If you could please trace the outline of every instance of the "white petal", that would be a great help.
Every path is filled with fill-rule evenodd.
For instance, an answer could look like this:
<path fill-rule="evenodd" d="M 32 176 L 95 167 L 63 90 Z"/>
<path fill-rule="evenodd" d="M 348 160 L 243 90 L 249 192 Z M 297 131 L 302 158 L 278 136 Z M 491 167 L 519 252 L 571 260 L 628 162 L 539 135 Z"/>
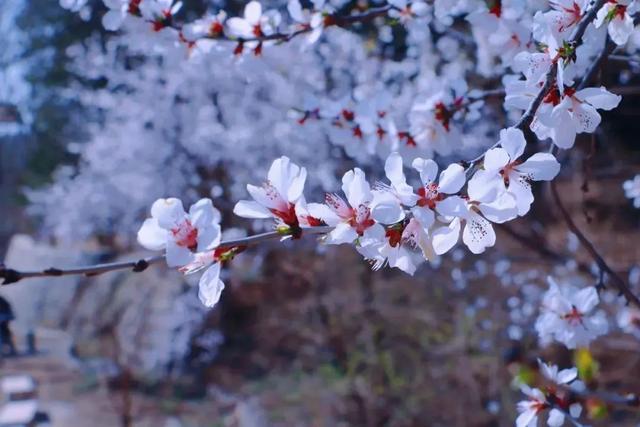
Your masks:
<path fill-rule="evenodd" d="M 512 173 L 510 176 L 510 182 L 508 192 L 510 194 L 514 197 L 517 207 L 517 212 L 519 216 L 524 216 L 530 209 L 531 204 L 534 202 L 534 198 L 529 181 L 524 176 L 517 173 Z"/>
<path fill-rule="evenodd" d="M 576 134 L 576 128 L 573 122 L 573 118 L 566 110 L 557 116 L 558 125 L 554 126 L 552 130 L 552 138 L 554 142 L 559 148 L 568 149 L 574 145 Z"/>
<path fill-rule="evenodd" d="M 352 227 L 345 223 L 340 223 L 327 235 L 326 242 L 329 244 L 337 244 L 352 243 L 358 238 L 358 234 Z"/>
<path fill-rule="evenodd" d="M 523 412 L 517 417 L 516 422 L 516 427 L 535 427 L 537 424 L 537 413 L 534 409 L 530 409 Z"/>
<path fill-rule="evenodd" d="M 221 230 L 219 224 L 213 224 L 206 227 L 198 228 L 197 243 L 197 250 L 200 252 L 212 249 L 218 246 L 220 242 L 221 238 Z"/>
<path fill-rule="evenodd" d="M 137 235 L 138 242 L 144 247 L 150 250 L 161 250 L 165 248 L 168 236 L 168 231 L 160 227 L 156 219 L 154 218 L 147 218 L 144 222 Z"/>
<path fill-rule="evenodd" d="M 322 220 L 330 226 L 334 226 L 338 224 L 341 220 L 335 212 L 330 208 L 327 205 L 315 203 L 308 203 L 307 206 L 307 210 L 311 216 Z"/>
<path fill-rule="evenodd" d="M 402 157 L 397 153 L 395 152 L 390 154 L 385 162 L 385 173 L 387 177 L 393 185 L 399 185 L 406 184 L 406 178 L 403 171 L 403 164 Z"/>
<path fill-rule="evenodd" d="M 598 88 L 586 88 L 576 92 L 574 96 L 579 99 L 587 102 L 597 109 L 607 110 L 611 110 L 617 107 L 621 100 L 621 96 L 613 94 L 602 86 Z"/>
<path fill-rule="evenodd" d="M 437 163 L 431 159 L 416 158 L 412 163 L 412 167 L 417 170 L 420 174 L 421 180 L 423 184 L 428 184 L 432 182 L 436 179 L 438 168 Z"/>
<path fill-rule="evenodd" d="M 429 7 L 428 6 L 425 2 L 420 1 L 416 1 L 411 3 L 411 12 L 415 15 L 420 17 L 422 16 L 426 16 L 429 11 Z"/>
<path fill-rule="evenodd" d="M 389 266 L 397 268 L 408 274 L 412 275 L 416 272 L 417 265 L 414 261 L 411 252 L 401 245 L 397 250 L 392 250 L 388 257 Z"/>
<path fill-rule="evenodd" d="M 512 162 L 519 158 L 523 154 L 526 145 L 526 141 L 523 133 L 520 129 L 514 128 L 510 128 L 506 129 L 502 129 L 500 132 L 500 143 L 502 147 L 506 150 Z"/>
<path fill-rule="evenodd" d="M 246 218 L 257 219 L 264 219 L 269 218 L 273 216 L 271 212 L 265 207 L 257 202 L 253 201 L 242 200 L 236 203 L 233 212 L 238 216 Z"/>
<path fill-rule="evenodd" d="M 478 170 L 469 181 L 467 191 L 469 198 L 474 201 L 482 202 L 495 200 L 496 197 L 499 191 L 504 191 L 504 182 L 501 176 L 493 170 Z"/>
<path fill-rule="evenodd" d="M 569 369 L 565 369 L 560 371 L 557 376 L 557 379 L 560 384 L 567 384 L 577 378 L 577 372 L 578 374 L 577 368 L 571 368 Z"/>
<path fill-rule="evenodd" d="M 446 168 L 440 175 L 438 186 L 439 186 L 439 191 L 446 194 L 453 194 L 458 192 L 466 182 L 466 177 L 464 168 L 459 164 L 453 163 Z"/>
<path fill-rule="evenodd" d="M 200 278 L 199 283 L 199 290 L 198 295 L 201 302 L 206 306 L 210 308 L 219 302 L 221 293 L 224 289 L 224 284 L 220 279 L 220 264 L 216 262 L 209 267 Z"/>
<path fill-rule="evenodd" d="M 114 31 L 118 30 L 121 26 L 126 16 L 126 14 L 119 10 L 109 10 L 102 18 L 102 23 L 105 29 L 110 31 Z"/>
<path fill-rule="evenodd" d="M 303 166 L 299 172 L 292 180 L 289 187 L 288 192 L 286 196 L 289 202 L 294 204 L 302 197 L 305 183 L 307 175 L 307 170 Z"/>
<path fill-rule="evenodd" d="M 250 1 L 246 6 L 244 10 L 244 16 L 245 20 L 249 22 L 252 25 L 258 25 L 260 21 L 262 14 L 262 9 L 261 4 L 257 1 Z"/>
<path fill-rule="evenodd" d="M 363 235 L 360 239 L 365 239 L 371 241 L 375 241 L 381 244 L 385 242 L 385 237 L 386 233 L 384 227 L 379 224 L 375 224 L 364 230 Z"/>
<path fill-rule="evenodd" d="M 282 197 L 286 197 L 288 201 L 295 203 L 302 194 L 307 173 L 305 168 L 301 168 L 297 165 L 291 162 L 285 155 L 274 161 L 271 166 L 268 173 L 268 181 L 278 192 Z"/>
<path fill-rule="evenodd" d="M 564 424 L 565 418 L 564 413 L 560 411 L 557 409 L 553 408 L 549 413 L 548 420 L 547 422 L 549 427 L 560 427 Z"/>
<path fill-rule="evenodd" d="M 517 167 L 518 171 L 526 174 L 528 178 L 537 181 L 543 180 L 544 181 L 549 181 L 555 178 L 559 172 L 560 168 L 560 165 L 553 154 L 549 153 L 537 153 L 533 155 L 522 164 Z"/>
<path fill-rule="evenodd" d="M 618 45 L 622 45 L 626 44 L 630 36 L 634 29 L 633 19 L 629 16 L 626 12 L 623 18 L 616 17 L 609 23 L 608 28 L 608 33 L 612 40 Z"/>
<path fill-rule="evenodd" d="M 472 253 L 477 254 L 484 252 L 486 248 L 494 245 L 496 240 L 496 235 L 490 222 L 476 213 L 471 213 L 467 219 L 463 232 L 463 241 Z"/>
<path fill-rule="evenodd" d="M 466 203 L 460 196 L 454 195 L 453 196 L 449 196 L 445 199 L 441 201 L 436 204 L 436 211 L 441 215 L 447 217 L 462 217 L 466 215 L 467 210 Z"/>
<path fill-rule="evenodd" d="M 374 219 L 380 223 L 389 225 L 398 223 L 404 219 L 405 217 L 404 209 L 395 195 L 387 191 L 375 191 L 373 197 L 371 204 L 371 214 Z"/>
<path fill-rule="evenodd" d="M 433 249 L 436 254 L 441 255 L 447 252 L 455 246 L 459 238 L 460 232 L 460 218 L 456 218 L 447 226 L 439 227 L 434 230 L 432 234 Z"/>
<path fill-rule="evenodd" d="M 515 198 L 509 192 L 503 192 L 498 194 L 495 200 L 490 203 L 482 203 L 479 205 L 479 209 L 487 220 L 497 223 L 502 223 L 514 219 L 518 214 L 517 206 Z"/>
<path fill-rule="evenodd" d="M 166 254 L 166 262 L 169 267 L 179 267 L 184 266 L 188 264 L 193 260 L 193 256 L 192 252 L 188 249 L 184 247 L 179 246 L 172 240 L 167 241 Z"/>
<path fill-rule="evenodd" d="M 226 21 L 226 25 L 229 31 L 229 33 L 237 37 L 251 37 L 253 29 L 249 22 L 241 18 L 236 17 L 232 17 Z"/>
<path fill-rule="evenodd" d="M 590 105 L 582 102 L 579 106 L 575 107 L 573 112 L 573 116 L 576 124 L 577 124 L 576 129 L 577 133 L 585 132 L 590 133 L 594 132 L 601 121 L 601 117 L 595 108 Z"/>
<path fill-rule="evenodd" d="M 213 205 L 212 201 L 206 197 L 198 201 L 189 208 L 189 217 L 193 226 L 197 228 L 207 227 L 220 222 L 220 213 Z"/>
<path fill-rule="evenodd" d="M 419 222 L 421 227 L 425 230 L 428 230 L 430 226 L 434 223 L 435 219 L 435 215 L 433 211 L 427 207 L 423 207 L 415 206 L 411 211 L 415 219 Z"/>
<path fill-rule="evenodd" d="M 364 172 L 358 168 L 348 171 L 343 177 L 342 181 L 343 183 L 342 188 L 350 205 L 354 208 L 367 203 L 371 200 L 372 196 L 369 185 L 366 180 Z"/>
<path fill-rule="evenodd" d="M 570 405 L 569 409 L 570 415 L 574 418 L 579 418 L 582 412 L 582 407 L 580 403 L 575 403 L 571 405 Z"/>
<path fill-rule="evenodd" d="M 507 151 L 503 148 L 494 148 L 489 150 L 485 153 L 484 160 L 484 166 L 485 170 L 493 172 L 497 172 L 508 164 L 510 159 Z"/>
<path fill-rule="evenodd" d="M 166 199 L 159 199 L 155 202 L 153 204 L 151 208 L 151 214 L 153 218 L 157 219 L 159 226 L 163 228 L 170 229 L 174 227 L 185 219 L 186 213 L 184 210 L 182 202 L 176 198 L 168 198 Z"/>
<path fill-rule="evenodd" d="M 246 188 L 253 199 L 259 204 L 268 209 L 273 209 L 281 211 L 288 211 L 288 204 L 281 195 L 275 188 L 275 187 L 268 184 L 259 187 L 251 184 L 247 184 Z"/>
<path fill-rule="evenodd" d="M 303 13 L 301 4 L 300 4 L 299 0 L 289 0 L 287 5 L 287 9 L 292 19 L 300 23 L 305 23 L 305 18 Z"/>
<path fill-rule="evenodd" d="M 599 300 L 598 294 L 596 288 L 592 286 L 579 290 L 574 296 L 572 301 L 576 308 L 582 313 L 587 313 L 590 311 L 598 304 Z"/>

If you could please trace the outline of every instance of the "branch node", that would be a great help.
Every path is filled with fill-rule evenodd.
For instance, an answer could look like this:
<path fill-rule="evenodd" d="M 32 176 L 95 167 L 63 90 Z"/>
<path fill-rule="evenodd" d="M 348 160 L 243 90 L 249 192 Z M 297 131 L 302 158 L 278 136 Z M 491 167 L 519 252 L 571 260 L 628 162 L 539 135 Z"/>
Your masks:
<path fill-rule="evenodd" d="M 149 262 L 144 259 L 140 259 L 134 264 L 132 272 L 141 272 L 145 270 L 149 267 Z"/>
<path fill-rule="evenodd" d="M 0 266 L 0 278 L 2 278 L 2 282 L 1 285 L 6 285 L 20 281 L 22 279 L 22 275 L 17 271 L 13 269 L 8 269 L 1 265 Z"/>
<path fill-rule="evenodd" d="M 45 275 L 52 276 L 61 276 L 63 275 L 63 271 L 57 268 L 52 268 L 49 268 L 43 271 Z"/>

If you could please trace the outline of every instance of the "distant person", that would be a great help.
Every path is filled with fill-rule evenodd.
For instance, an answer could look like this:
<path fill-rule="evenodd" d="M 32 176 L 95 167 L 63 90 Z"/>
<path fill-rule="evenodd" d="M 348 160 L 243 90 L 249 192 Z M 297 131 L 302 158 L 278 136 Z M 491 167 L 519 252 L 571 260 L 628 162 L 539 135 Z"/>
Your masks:
<path fill-rule="evenodd" d="M 15 355 L 16 351 L 11 331 L 9 325 L 11 321 L 15 319 L 11 306 L 7 300 L 0 296 L 0 357 L 4 354 L 5 347 L 8 347 L 9 351 L 8 355 Z"/>

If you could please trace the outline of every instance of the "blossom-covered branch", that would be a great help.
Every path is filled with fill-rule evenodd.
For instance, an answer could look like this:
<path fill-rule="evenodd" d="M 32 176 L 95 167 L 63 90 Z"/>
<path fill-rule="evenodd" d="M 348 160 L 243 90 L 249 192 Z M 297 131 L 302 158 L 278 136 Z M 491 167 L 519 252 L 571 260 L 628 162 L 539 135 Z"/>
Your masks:
<path fill-rule="evenodd" d="M 136 260 L 120 262 L 106 263 L 80 267 L 63 268 L 53 267 L 38 271 L 22 271 L 8 268 L 0 263 L 0 279 L 4 279 L 0 285 L 8 285 L 24 279 L 40 277 L 54 277 L 80 275 L 89 276 L 94 276 L 109 272 L 123 270 L 129 270 L 133 272 L 141 272 L 145 270 L 150 266 L 161 262 L 165 260 L 165 256 L 153 256 Z M 263 243 L 270 240 L 281 239 L 288 236 L 282 231 L 273 231 L 240 238 L 232 239 L 221 241 L 218 247 L 227 249 L 242 248 Z M 305 230 L 305 235 L 320 235 L 329 232 L 332 228 L 320 226 L 311 228 Z"/>

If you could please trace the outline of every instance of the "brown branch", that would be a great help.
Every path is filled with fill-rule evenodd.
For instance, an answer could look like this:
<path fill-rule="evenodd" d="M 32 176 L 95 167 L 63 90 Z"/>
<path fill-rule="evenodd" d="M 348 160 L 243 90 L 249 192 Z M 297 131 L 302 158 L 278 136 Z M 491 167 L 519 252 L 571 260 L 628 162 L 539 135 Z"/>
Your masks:
<path fill-rule="evenodd" d="M 550 185 L 553 198 L 563 218 L 571 232 L 575 235 L 597 265 L 600 271 L 607 274 L 613 284 L 629 303 L 633 303 L 636 307 L 640 308 L 640 300 L 631 290 L 623 279 L 609 266 L 605 260 L 599 253 L 595 247 L 579 228 L 573 220 L 570 214 L 564 205 L 558 192 L 556 182 L 551 180 Z"/>
<path fill-rule="evenodd" d="M 529 105 L 527 109 L 521 118 L 513 127 L 525 131 L 531 124 L 539 107 L 548 93 L 556 82 L 557 67 L 558 67 L 557 61 L 562 60 L 562 58 L 557 58 L 553 63 L 547 73 L 543 84 L 536 96 Z M 582 38 L 588 27 L 596 17 L 598 11 L 608 0 L 597 0 L 581 20 L 568 43 L 576 49 L 583 43 Z M 482 154 L 470 161 L 466 162 L 467 168 L 467 174 L 468 176 L 484 158 L 484 152 Z M 489 149 L 497 147 L 500 143 L 496 141 Z M 603 59 L 599 58 L 598 63 Z"/>
<path fill-rule="evenodd" d="M 79 275 L 89 276 L 93 276 L 108 272 L 122 270 L 130 270 L 133 272 L 141 272 L 147 269 L 150 265 L 159 263 L 164 260 L 164 256 L 159 255 L 130 261 L 107 263 L 88 266 L 67 268 L 66 269 L 56 268 L 50 268 L 38 271 L 20 271 L 8 268 L 0 264 L 0 279 L 3 279 L 1 285 L 6 285 L 17 282 L 23 279 L 39 277 L 55 277 Z M 286 237 L 288 235 L 277 231 L 273 231 L 236 239 L 228 240 L 221 242 L 217 248 L 224 248 L 243 247 L 255 245 L 270 240 Z M 303 235 L 308 235 L 325 234 L 332 230 L 332 227 L 324 226 L 308 228 L 302 230 Z"/>
<path fill-rule="evenodd" d="M 218 34 L 206 35 L 198 40 L 205 39 L 239 43 L 240 44 L 254 42 L 260 43 L 269 41 L 282 42 L 287 42 L 296 37 L 314 31 L 310 25 L 301 24 L 302 28 L 288 32 L 279 32 L 271 34 L 245 38 L 228 35 L 223 32 Z M 369 21 L 377 17 L 385 15 L 392 9 L 398 9 L 391 5 L 387 5 L 382 7 L 372 8 L 364 12 L 356 14 L 342 16 L 338 15 L 328 15 L 324 17 L 324 21 L 322 25 L 326 28 L 331 26 L 346 27 L 357 23 L 361 23 Z M 169 22 L 162 28 L 171 28 L 181 33 L 183 27 Z M 151 25 L 155 21 L 147 20 Z"/>

